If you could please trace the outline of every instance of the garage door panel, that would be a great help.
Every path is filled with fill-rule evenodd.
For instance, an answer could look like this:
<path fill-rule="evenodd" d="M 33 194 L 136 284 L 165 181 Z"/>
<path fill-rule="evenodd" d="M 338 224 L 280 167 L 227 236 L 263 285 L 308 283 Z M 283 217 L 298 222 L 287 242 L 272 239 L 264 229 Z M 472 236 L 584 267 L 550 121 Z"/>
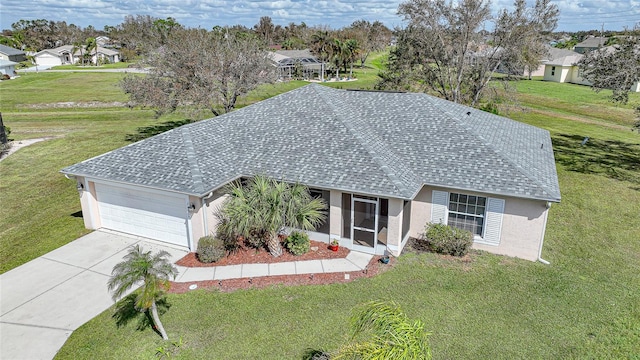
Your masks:
<path fill-rule="evenodd" d="M 103 227 L 167 242 L 183 246 L 188 246 L 187 239 L 187 210 L 184 198 L 171 196 L 140 190 L 135 190 L 102 184 L 96 184 L 96 192 L 101 220 Z"/>

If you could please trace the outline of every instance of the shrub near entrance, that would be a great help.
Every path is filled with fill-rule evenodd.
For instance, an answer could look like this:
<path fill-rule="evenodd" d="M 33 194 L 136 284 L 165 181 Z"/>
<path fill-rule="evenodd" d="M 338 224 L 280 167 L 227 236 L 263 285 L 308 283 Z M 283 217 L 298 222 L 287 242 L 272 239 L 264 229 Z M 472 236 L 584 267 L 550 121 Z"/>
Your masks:
<path fill-rule="evenodd" d="M 220 239 L 216 237 L 210 235 L 200 238 L 198 242 L 197 256 L 200 261 L 204 263 L 209 263 L 216 262 L 223 258 L 226 254 L 226 250 L 224 242 Z"/>
<path fill-rule="evenodd" d="M 310 250 L 310 246 L 309 237 L 306 233 L 294 231 L 285 239 L 285 245 L 288 250 L 294 255 L 301 255 L 306 253 Z"/>
<path fill-rule="evenodd" d="M 467 254 L 472 244 L 473 238 L 473 234 L 468 231 L 456 228 L 443 224 L 428 223 L 422 236 L 422 240 L 426 242 L 429 249 L 434 252 L 442 254 L 446 254 L 456 256 L 463 256 Z"/>

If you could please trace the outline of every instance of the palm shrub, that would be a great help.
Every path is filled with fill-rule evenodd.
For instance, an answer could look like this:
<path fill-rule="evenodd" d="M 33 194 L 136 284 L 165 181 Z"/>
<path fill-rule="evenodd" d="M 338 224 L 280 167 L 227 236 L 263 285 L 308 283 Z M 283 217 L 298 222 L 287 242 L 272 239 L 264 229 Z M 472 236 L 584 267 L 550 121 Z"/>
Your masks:
<path fill-rule="evenodd" d="M 325 220 L 326 203 L 320 198 L 312 198 L 306 186 L 298 183 L 292 184 L 278 181 L 263 175 L 258 175 L 249 179 L 245 183 L 238 181 L 231 183 L 225 187 L 225 191 L 228 196 L 218 211 L 218 218 L 224 220 L 223 231 L 230 236 L 241 236 L 247 239 L 255 231 L 262 234 L 266 244 L 271 254 L 276 257 L 281 255 L 283 251 L 278 235 L 287 227 L 304 230 L 313 230 Z"/>
<path fill-rule="evenodd" d="M 307 233 L 297 231 L 293 231 L 284 241 L 286 247 L 292 254 L 297 256 L 302 255 L 306 253 L 310 250 L 310 244 L 309 237 Z"/>
<path fill-rule="evenodd" d="M 346 345 L 340 348 L 338 352 L 332 359 L 347 359 L 370 360 L 378 359 L 419 360 L 431 360 L 431 351 L 428 342 L 429 333 L 425 329 L 421 320 L 411 321 L 395 302 L 386 302 L 372 301 L 360 306 L 352 316 L 350 321 L 351 333 L 351 341 Z"/>
<path fill-rule="evenodd" d="M 199 260 L 204 263 L 209 263 L 216 262 L 223 258 L 226 254 L 226 249 L 224 241 L 220 238 L 210 235 L 199 238 L 198 245 L 196 253 Z"/>
<path fill-rule="evenodd" d="M 158 316 L 157 301 L 161 299 L 170 287 L 170 278 L 175 279 L 178 273 L 177 269 L 167 258 L 171 255 L 163 250 L 154 255 L 149 251 L 145 252 L 139 245 L 135 245 L 125 256 L 123 261 L 115 265 L 107 285 L 112 294 L 114 301 L 123 296 L 133 287 L 141 283 L 142 284 L 136 295 L 134 305 L 137 310 L 142 312 L 146 312 L 150 311 L 153 322 L 164 340 L 169 340 L 166 332 Z"/>
<path fill-rule="evenodd" d="M 456 256 L 463 256 L 467 254 L 473 242 L 473 234 L 469 231 L 460 229 L 439 223 L 428 223 L 422 236 L 422 240 L 426 242 L 427 248 L 436 253 L 445 254 Z"/>

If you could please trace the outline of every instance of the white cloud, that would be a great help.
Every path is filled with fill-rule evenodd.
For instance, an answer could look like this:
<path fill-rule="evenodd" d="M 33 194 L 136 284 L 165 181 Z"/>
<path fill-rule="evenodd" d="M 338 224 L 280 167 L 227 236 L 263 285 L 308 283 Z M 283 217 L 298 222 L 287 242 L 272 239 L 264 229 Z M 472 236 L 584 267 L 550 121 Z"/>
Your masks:
<path fill-rule="evenodd" d="M 185 26 L 208 28 L 218 25 L 229 25 L 240 24 L 251 27 L 258 22 L 261 16 L 270 16 L 275 24 L 285 25 L 291 22 L 299 23 L 303 21 L 309 25 L 327 25 L 337 28 L 348 25 L 357 19 L 379 20 L 391 27 L 403 24 L 402 20 L 396 13 L 400 0 L 278 0 L 274 1 L 252 0 L 145 0 L 136 1 L 116 0 L 34 0 L 27 3 L 23 0 L 2 0 L 2 10 L 0 14 L 0 28 L 5 29 L 10 28 L 12 23 L 22 19 L 43 19 L 63 21 L 81 26 L 92 25 L 97 28 L 121 23 L 126 15 L 146 14 L 162 18 L 172 16 Z M 608 1 L 594 0 L 559 0 L 554 2 L 560 9 L 559 30 L 578 30 L 599 29 L 604 22 L 605 29 L 617 30 L 631 26 L 640 19 L 640 0 L 612 0 Z M 494 10 L 512 6 L 513 0 L 493 0 L 492 5 Z"/>

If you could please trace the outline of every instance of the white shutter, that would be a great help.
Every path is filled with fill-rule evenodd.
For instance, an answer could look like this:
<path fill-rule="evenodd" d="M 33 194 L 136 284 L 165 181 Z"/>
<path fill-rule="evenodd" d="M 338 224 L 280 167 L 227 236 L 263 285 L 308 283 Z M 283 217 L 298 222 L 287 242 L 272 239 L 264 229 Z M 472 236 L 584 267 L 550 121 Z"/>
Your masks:
<path fill-rule="evenodd" d="M 447 224 L 448 212 L 448 208 L 449 194 L 448 192 L 433 190 L 432 193 L 431 219 L 431 223 L 438 223 Z"/>
<path fill-rule="evenodd" d="M 494 245 L 499 245 L 500 241 L 501 231 L 505 200 L 494 198 L 487 198 L 486 218 L 483 241 L 484 242 Z"/>

